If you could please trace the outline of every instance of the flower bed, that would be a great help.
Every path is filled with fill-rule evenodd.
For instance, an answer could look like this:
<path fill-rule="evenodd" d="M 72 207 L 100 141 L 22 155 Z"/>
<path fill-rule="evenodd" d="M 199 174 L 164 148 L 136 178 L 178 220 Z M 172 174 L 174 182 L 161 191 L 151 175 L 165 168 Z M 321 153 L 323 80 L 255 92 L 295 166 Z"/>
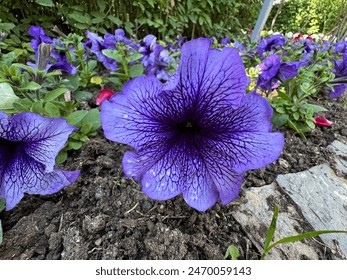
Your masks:
<path fill-rule="evenodd" d="M 0 75 L 7 99 L 1 105 L 4 112 L 16 115 L 10 118 L 2 113 L 1 156 L 6 159 L 11 158 L 2 169 L 11 175 L 12 185 L 3 179 L 0 192 L 6 200 L 8 212 L 1 213 L 5 236 L 0 258 L 77 259 L 221 259 L 230 243 L 239 245 L 240 258 L 258 258 L 259 254 L 230 215 L 242 198 L 236 199 L 243 180 L 243 187 L 253 187 L 271 183 L 277 174 L 299 171 L 329 160 L 325 147 L 335 139 L 346 137 L 345 109 L 343 91 L 345 84 L 345 42 L 331 44 L 299 38 L 291 41 L 280 35 L 264 39 L 256 46 L 233 42 L 240 52 L 230 46 L 222 46 L 208 39 L 200 39 L 186 43 L 158 42 L 154 36 L 148 36 L 138 43 L 129 40 L 121 30 L 101 37 L 88 31 L 86 40 L 73 34 L 65 38 L 51 39 L 37 26 L 30 31 L 34 38 L 31 45 L 35 52 L 36 64 L 11 63 L 17 60 L 24 62 L 13 52 L 3 56 L 3 71 Z M 27 167 L 39 179 L 54 172 L 54 158 L 60 150 L 56 163 L 68 170 L 81 170 L 81 175 L 73 185 L 62 190 L 49 179 L 50 185 L 34 191 L 27 176 L 20 176 L 11 170 L 19 170 L 6 149 L 9 145 L 18 159 L 25 151 L 25 157 L 38 160 L 26 165 L 38 166 L 40 171 Z M 52 141 L 58 144 L 56 148 L 46 142 L 51 129 L 58 130 L 52 125 L 41 132 L 36 128 L 49 121 L 69 123 L 70 138 L 64 147 L 67 136 Z M 40 142 L 51 150 L 53 159 L 41 158 L 42 150 L 36 144 Z M 272 108 L 274 112 L 272 119 L 275 129 L 283 133 L 285 141 L 284 150 L 276 162 L 283 145 L 282 134 L 271 131 L 270 119 Z M 107 141 L 106 138 L 132 146 L 135 152 L 126 151 L 122 165 L 120 160 L 128 147 Z M 22 118 L 27 128 L 16 132 L 20 139 L 11 136 Z M 42 197 L 26 195 L 18 205 L 23 194 L 55 194 Z M 32 138 L 31 120 L 35 125 L 35 141 Z M 205 162 L 206 171 L 198 166 L 198 161 Z M 316 247 L 318 251 L 327 258 L 323 248 Z M 101 130 L 99 120 L 99 104 L 101 104 Z M 164 170 L 167 176 L 164 182 L 160 174 Z M 245 94 L 248 81 L 246 70 L 251 81 Z M 77 179 L 75 175 L 70 178 L 70 184 Z M 26 144 L 35 142 L 34 149 Z M 72 125 L 80 129 L 73 132 Z M 244 69 L 239 54 L 243 57 Z"/>

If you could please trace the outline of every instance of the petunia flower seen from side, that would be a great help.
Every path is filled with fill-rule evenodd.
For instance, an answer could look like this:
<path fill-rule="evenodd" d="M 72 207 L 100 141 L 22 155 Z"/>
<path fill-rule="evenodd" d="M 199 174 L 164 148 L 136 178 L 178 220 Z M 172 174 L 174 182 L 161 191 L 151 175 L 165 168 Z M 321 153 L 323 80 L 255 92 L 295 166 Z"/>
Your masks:
<path fill-rule="evenodd" d="M 10 210 L 23 198 L 24 193 L 45 195 L 55 193 L 64 187 L 73 183 L 79 175 L 81 171 L 67 171 L 55 168 L 55 159 L 60 150 L 63 148 L 69 136 L 76 128 L 68 124 L 64 118 L 46 118 L 34 113 L 27 112 L 18 114 L 11 117 L 0 111 L 0 197 L 6 199 L 6 209 Z"/>
<path fill-rule="evenodd" d="M 237 198 L 246 171 L 263 167 L 277 159 L 282 151 L 284 139 L 281 133 L 272 133 L 270 119 L 272 115 L 272 109 L 266 99 L 255 93 L 244 94 L 249 82 L 241 59 L 236 49 L 227 47 L 220 50 L 211 48 L 211 39 L 201 38 L 186 43 L 182 46 L 181 59 L 177 72 L 164 84 L 150 76 L 138 77 L 128 82 L 123 88 L 123 92 L 112 97 L 110 101 L 104 100 L 101 107 L 101 122 L 106 137 L 110 140 L 130 145 L 135 150 L 126 152 L 123 158 L 123 168 L 126 176 L 141 181 L 143 193 L 154 199 L 166 200 L 181 194 L 188 205 L 200 211 L 204 211 L 211 207 L 220 199 L 224 205 Z"/>

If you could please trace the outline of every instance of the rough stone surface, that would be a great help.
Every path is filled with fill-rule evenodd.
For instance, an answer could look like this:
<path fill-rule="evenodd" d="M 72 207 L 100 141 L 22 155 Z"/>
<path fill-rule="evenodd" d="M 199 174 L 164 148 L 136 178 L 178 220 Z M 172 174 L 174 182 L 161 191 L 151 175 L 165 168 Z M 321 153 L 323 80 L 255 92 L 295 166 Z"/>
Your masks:
<path fill-rule="evenodd" d="M 343 178 L 336 176 L 335 172 L 326 163 L 312 168 L 306 171 L 293 174 L 279 175 L 277 178 L 278 185 L 285 190 L 300 208 L 302 213 L 315 230 L 347 230 L 347 181 Z M 336 258 L 347 259 L 347 234 L 327 234 L 321 235 L 321 239 L 330 247 L 335 254 Z"/>
<path fill-rule="evenodd" d="M 270 224 L 272 219 L 274 204 L 280 205 L 280 212 L 277 221 L 277 226 L 273 242 L 285 237 L 299 234 L 309 230 L 309 225 L 305 224 L 302 217 L 297 211 L 294 206 L 288 203 L 286 198 L 276 188 L 276 184 L 274 183 L 260 188 L 250 188 L 245 191 L 245 199 L 246 203 L 241 203 L 236 210 L 232 214 L 234 218 L 238 221 L 250 240 L 253 242 L 261 253 L 263 250 L 263 244 Z M 266 258 L 275 260 L 286 259 L 319 259 L 324 258 L 324 253 L 317 248 L 317 244 L 313 239 L 296 242 L 297 243 L 280 244 L 272 249 Z"/>
<path fill-rule="evenodd" d="M 327 147 L 328 150 L 335 154 L 335 168 L 337 175 L 342 176 L 347 176 L 347 145 L 341 141 L 335 140 Z"/>

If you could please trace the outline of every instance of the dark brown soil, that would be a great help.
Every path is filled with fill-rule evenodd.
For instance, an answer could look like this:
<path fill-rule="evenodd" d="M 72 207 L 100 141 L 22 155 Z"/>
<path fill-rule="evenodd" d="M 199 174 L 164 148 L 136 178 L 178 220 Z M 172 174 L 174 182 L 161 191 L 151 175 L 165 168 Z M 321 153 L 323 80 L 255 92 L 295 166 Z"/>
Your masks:
<path fill-rule="evenodd" d="M 72 155 L 65 167 L 67 169 L 82 169 L 82 174 L 76 183 L 55 195 L 45 196 L 26 196 L 12 211 L 0 213 L 4 231 L 4 240 L 0 248 L 0 259 L 212 259 L 223 259 L 227 247 L 233 243 L 240 251 L 240 259 L 259 259 L 260 253 L 246 236 L 244 231 L 229 214 L 237 208 L 238 203 L 242 203 L 242 198 L 226 206 L 217 204 L 206 212 L 202 213 L 188 207 L 181 197 L 165 201 L 155 201 L 146 197 L 141 191 L 140 185 L 136 182 L 125 178 L 122 173 L 121 158 L 128 147 L 107 141 L 100 131 L 100 136 L 90 140 L 80 152 Z M 347 138 L 346 109 L 342 100 L 336 100 L 324 105 L 330 110 L 324 115 L 334 123 L 332 128 L 317 128 L 307 136 L 306 142 L 290 131 L 284 130 L 286 141 L 283 153 L 279 160 L 265 168 L 247 173 L 244 188 L 261 186 L 272 182 L 277 175 L 301 171 L 321 163 L 331 161 L 331 156 L 326 148 L 334 139 Z"/>

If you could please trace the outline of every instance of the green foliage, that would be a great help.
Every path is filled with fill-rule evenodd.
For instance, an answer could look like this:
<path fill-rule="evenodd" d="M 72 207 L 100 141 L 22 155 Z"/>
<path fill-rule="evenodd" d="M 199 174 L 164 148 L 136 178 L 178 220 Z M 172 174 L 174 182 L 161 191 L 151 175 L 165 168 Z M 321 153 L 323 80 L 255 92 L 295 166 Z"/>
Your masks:
<path fill-rule="evenodd" d="M 65 33 L 76 33 L 82 35 L 87 30 L 101 34 L 111 33 L 118 28 L 122 28 L 129 34 L 141 38 L 148 34 L 153 34 L 160 38 L 168 36 L 175 37 L 179 35 L 191 37 L 206 36 L 223 37 L 232 33 L 238 32 L 242 29 L 250 30 L 254 25 L 262 4 L 261 0 L 222 0 L 218 1 L 206 0 L 137 0 L 133 1 L 119 0 L 105 1 L 107 0 L 92 1 L 62 0 L 58 1 L 46 0 L 25 1 L 15 0 L 3 0 L 0 10 L 0 30 L 10 34 L 5 42 L 13 46 L 20 46 L 24 35 L 28 36 L 27 31 L 31 25 L 38 25 L 50 30 L 56 25 Z M 49 30 L 47 35 L 54 35 Z"/>
<path fill-rule="evenodd" d="M 271 222 L 266 235 L 263 246 L 263 252 L 260 258 L 261 260 L 265 260 L 266 257 L 271 250 L 276 246 L 280 244 L 292 243 L 306 239 L 316 237 L 323 234 L 338 233 L 347 233 L 347 231 L 341 230 L 326 230 L 312 231 L 297 235 L 285 237 L 273 243 L 270 242 L 273 240 L 277 225 L 277 221 L 279 213 L 279 209 L 278 205 L 275 205 Z M 232 260 L 237 260 L 239 255 L 238 249 L 234 245 L 230 245 L 227 249 L 224 259 L 230 258 Z"/>
<path fill-rule="evenodd" d="M 293 236 L 289 236 L 281 239 L 273 243 L 270 242 L 272 241 L 276 228 L 277 224 L 277 220 L 279 212 L 279 207 L 275 204 L 272 220 L 268 230 L 264 244 L 263 250 L 263 254 L 261 256 L 261 260 L 264 260 L 269 252 L 276 246 L 280 244 L 291 243 L 298 241 L 304 240 L 304 239 L 316 237 L 323 234 L 338 233 L 347 233 L 347 231 L 339 230 L 326 230 L 312 231 L 297 235 Z"/>
<path fill-rule="evenodd" d="M 224 259 L 226 259 L 230 258 L 232 260 L 237 260 L 239 256 L 239 252 L 236 246 L 232 245 L 230 245 L 230 247 L 229 245 L 225 254 Z"/>
<path fill-rule="evenodd" d="M 341 24 L 341 20 L 347 13 L 347 2 L 344 0 L 291 0 L 284 3 L 274 25 L 274 30 L 284 32 L 297 32 L 305 34 L 323 33 L 327 33 L 331 31 Z M 268 23 L 269 24 L 276 13 L 279 5 L 275 5 L 270 15 Z"/>
<path fill-rule="evenodd" d="M 329 63 L 326 67 L 318 64 L 313 64 L 308 67 L 304 67 L 300 69 L 298 76 L 285 82 L 283 87 L 278 88 L 277 93 L 278 95 L 270 99 L 270 103 L 274 109 L 274 113 L 272 119 L 272 123 L 277 126 L 287 125 L 288 127 L 292 129 L 305 139 L 304 134 L 315 128 L 313 115 L 318 112 L 326 111 L 326 109 L 320 106 L 309 103 L 309 98 L 316 96 L 319 91 L 323 89 L 327 82 L 332 80 L 334 78 L 334 74 L 330 71 L 333 66 Z"/>
<path fill-rule="evenodd" d="M 0 110 L 10 114 L 30 111 L 48 117 L 64 117 L 72 125 L 76 126 L 79 130 L 72 133 L 67 144 L 55 161 L 59 164 L 65 161 L 69 150 L 78 150 L 88 141 L 90 136 L 94 136 L 100 126 L 99 113 L 99 109 L 85 110 L 76 110 L 79 106 L 81 101 L 88 96 L 89 92 L 82 91 L 81 89 L 88 85 L 90 77 L 95 73 L 96 61 L 92 60 L 84 56 L 84 50 L 81 43 L 81 38 L 72 35 L 64 40 L 68 50 L 74 41 L 78 45 L 74 45 L 76 57 L 71 58 L 83 70 L 78 73 L 81 75 L 64 75 L 59 71 L 55 71 L 48 73 L 44 70 L 39 70 L 20 63 L 12 63 L 17 59 L 14 50 L 5 56 L 1 57 L 0 64 L 0 94 L 2 97 L 0 100 Z M 66 49 L 67 57 L 72 56 Z"/>

